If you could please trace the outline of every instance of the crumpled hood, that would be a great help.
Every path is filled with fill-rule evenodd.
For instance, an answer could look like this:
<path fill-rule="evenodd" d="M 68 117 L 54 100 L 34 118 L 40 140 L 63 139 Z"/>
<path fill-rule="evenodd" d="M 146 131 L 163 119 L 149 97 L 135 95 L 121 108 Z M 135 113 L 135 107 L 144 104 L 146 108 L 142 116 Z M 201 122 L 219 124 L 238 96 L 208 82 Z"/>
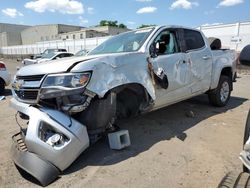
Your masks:
<path fill-rule="evenodd" d="M 96 59 L 100 58 L 105 55 L 94 55 L 92 56 L 74 57 L 65 58 L 57 60 L 49 61 L 38 64 L 29 65 L 21 68 L 17 73 L 17 75 L 23 76 L 34 75 L 48 74 L 55 73 L 61 73 L 66 71 L 74 64 L 78 62 L 86 61 L 92 59 Z"/>

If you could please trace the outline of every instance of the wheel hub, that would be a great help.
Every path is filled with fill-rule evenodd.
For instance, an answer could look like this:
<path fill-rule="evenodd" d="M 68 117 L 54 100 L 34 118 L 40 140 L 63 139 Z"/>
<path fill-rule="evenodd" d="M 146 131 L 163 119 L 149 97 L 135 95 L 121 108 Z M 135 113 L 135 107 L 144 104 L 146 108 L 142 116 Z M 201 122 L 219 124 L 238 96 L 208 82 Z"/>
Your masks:
<path fill-rule="evenodd" d="M 223 82 L 222 85 L 220 92 L 220 97 L 222 102 L 224 102 L 228 99 L 229 93 L 229 89 L 230 91 L 228 82 Z"/>

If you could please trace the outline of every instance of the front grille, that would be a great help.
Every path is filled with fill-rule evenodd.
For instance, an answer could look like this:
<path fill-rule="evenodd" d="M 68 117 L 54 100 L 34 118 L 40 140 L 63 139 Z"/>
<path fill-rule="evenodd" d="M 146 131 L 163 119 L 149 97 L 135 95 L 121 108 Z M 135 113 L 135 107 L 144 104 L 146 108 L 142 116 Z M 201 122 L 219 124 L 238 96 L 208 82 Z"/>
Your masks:
<path fill-rule="evenodd" d="M 45 75 L 43 74 L 41 75 L 31 75 L 27 76 L 17 75 L 15 80 L 12 86 L 14 86 L 13 87 L 16 97 L 24 102 L 31 103 L 36 103 L 38 98 L 39 89 L 41 84 L 41 82 Z"/>
<path fill-rule="evenodd" d="M 33 75 L 31 76 L 16 76 L 16 80 L 33 81 L 39 81 L 45 76 L 43 75 Z"/>
<path fill-rule="evenodd" d="M 37 99 L 38 91 L 39 90 L 18 90 L 20 91 L 15 90 L 15 92 L 19 99 L 20 98 L 22 100 L 35 100 Z"/>

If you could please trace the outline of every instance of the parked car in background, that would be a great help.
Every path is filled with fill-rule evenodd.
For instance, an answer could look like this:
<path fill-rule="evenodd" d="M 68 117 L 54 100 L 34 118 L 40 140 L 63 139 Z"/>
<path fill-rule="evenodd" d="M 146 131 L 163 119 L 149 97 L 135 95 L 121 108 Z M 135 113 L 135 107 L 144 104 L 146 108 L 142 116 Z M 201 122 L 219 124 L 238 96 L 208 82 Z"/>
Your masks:
<path fill-rule="evenodd" d="M 43 57 L 42 56 L 42 55 L 51 53 L 52 52 L 67 52 L 67 50 L 62 48 L 51 48 L 44 50 L 42 53 L 34 55 L 35 56 L 31 56 L 31 59 L 35 59 Z"/>
<path fill-rule="evenodd" d="M 65 52 L 51 52 L 47 54 L 43 54 L 41 57 L 42 58 L 32 59 L 24 59 L 22 62 L 23 65 L 27 65 L 40 63 L 52 60 L 60 59 L 62 58 L 74 56 L 74 54 L 73 53 Z"/>
<path fill-rule="evenodd" d="M 250 44 L 246 46 L 245 46 L 242 50 L 239 57 L 239 60 L 242 65 L 246 65 L 250 66 Z"/>
<path fill-rule="evenodd" d="M 10 84 L 11 80 L 11 76 L 7 70 L 6 66 L 5 66 L 4 62 L 0 61 L 0 95 L 2 95 L 4 93 L 5 87 L 6 86 Z"/>
<path fill-rule="evenodd" d="M 83 50 L 79 50 L 75 55 L 76 56 L 83 56 L 87 55 L 88 51 L 84 49 Z"/>

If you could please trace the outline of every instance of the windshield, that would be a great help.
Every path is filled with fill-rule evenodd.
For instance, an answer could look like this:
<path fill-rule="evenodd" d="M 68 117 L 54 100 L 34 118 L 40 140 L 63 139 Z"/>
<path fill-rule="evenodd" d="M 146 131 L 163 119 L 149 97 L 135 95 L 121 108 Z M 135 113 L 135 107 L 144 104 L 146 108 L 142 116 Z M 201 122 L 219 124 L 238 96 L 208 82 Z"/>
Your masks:
<path fill-rule="evenodd" d="M 54 51 L 53 49 L 47 49 L 41 54 L 48 54 Z"/>
<path fill-rule="evenodd" d="M 40 57 L 43 58 L 49 59 L 56 55 L 54 52 L 49 52 L 51 53 L 44 54 Z"/>
<path fill-rule="evenodd" d="M 82 50 L 78 51 L 75 55 L 76 56 L 84 56 L 88 53 L 87 52 L 86 50 Z"/>
<path fill-rule="evenodd" d="M 149 29 L 139 30 L 120 34 L 109 39 L 104 42 L 98 46 L 87 55 L 92 55 L 110 53 L 129 52 L 137 51 L 142 45 L 153 29 L 151 28 Z"/>

